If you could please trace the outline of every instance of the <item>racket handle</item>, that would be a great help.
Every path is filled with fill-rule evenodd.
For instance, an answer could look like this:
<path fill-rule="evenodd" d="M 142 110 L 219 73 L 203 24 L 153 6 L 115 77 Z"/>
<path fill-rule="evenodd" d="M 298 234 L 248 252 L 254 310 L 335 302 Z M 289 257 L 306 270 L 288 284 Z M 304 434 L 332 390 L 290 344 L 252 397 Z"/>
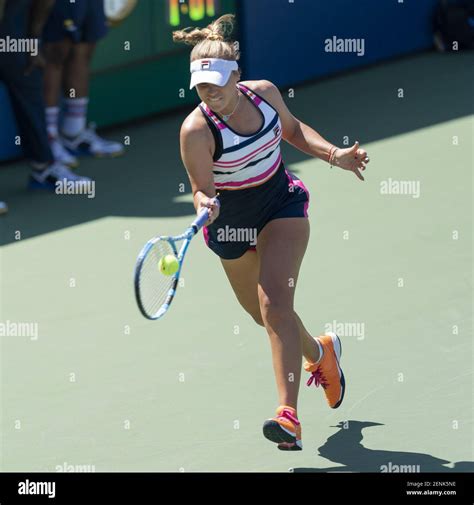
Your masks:
<path fill-rule="evenodd" d="M 195 231 L 196 234 L 202 227 L 209 218 L 209 210 L 208 208 L 204 208 L 195 220 L 191 225 L 191 226 Z M 219 205 L 220 207 L 220 202 L 217 196 L 213 198 L 218 207 Z"/>
<path fill-rule="evenodd" d="M 208 209 L 203 209 L 199 215 L 191 225 L 191 227 L 195 229 L 197 234 L 197 232 L 204 224 L 208 219 L 209 215 L 209 213 Z"/>

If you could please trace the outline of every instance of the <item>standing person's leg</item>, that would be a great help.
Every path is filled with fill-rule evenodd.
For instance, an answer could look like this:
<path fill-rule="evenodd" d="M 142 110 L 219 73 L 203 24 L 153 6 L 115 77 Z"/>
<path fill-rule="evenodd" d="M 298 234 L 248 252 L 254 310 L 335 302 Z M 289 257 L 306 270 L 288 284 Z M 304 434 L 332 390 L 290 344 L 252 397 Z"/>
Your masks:
<path fill-rule="evenodd" d="M 95 0 L 81 0 L 76 7 L 80 34 L 73 47 L 67 62 L 64 75 L 63 88 L 65 99 L 65 108 L 64 121 L 61 128 L 62 142 L 73 154 L 87 154 L 102 157 L 113 157 L 123 154 L 124 148 L 121 143 L 109 141 L 102 138 L 96 133 L 93 125 L 87 127 L 87 120 L 89 97 L 90 67 L 97 43 L 106 35 L 108 31 L 103 3 Z"/>
<path fill-rule="evenodd" d="M 97 135 L 93 126 L 87 127 L 87 118 L 89 98 L 90 65 L 96 45 L 93 41 L 74 44 L 67 63 L 64 76 L 63 87 L 65 97 L 65 108 L 64 121 L 61 128 L 62 140 L 65 146 L 74 154 L 89 154 L 100 157 L 113 157 L 123 154 L 125 148 L 120 143 L 106 140 Z"/>
<path fill-rule="evenodd" d="M 79 36 L 74 14 L 78 4 L 72 3 L 67 0 L 56 0 L 43 32 L 44 48 L 43 50 L 46 62 L 44 77 L 44 93 L 46 105 L 45 110 L 49 143 L 55 160 L 71 167 L 78 167 L 78 160 L 65 149 L 61 142 L 58 131 L 62 93 L 62 83 L 64 78 L 65 66 L 73 46 L 73 42 Z"/>
<path fill-rule="evenodd" d="M 19 128 L 21 144 L 27 157 L 41 168 L 52 162 L 53 158 L 49 146 L 46 131 L 44 112 L 44 103 L 42 93 L 42 74 L 39 68 L 33 69 L 31 73 L 25 75 L 27 59 L 25 54 L 0 55 L 0 77 L 5 83 L 8 89 L 13 111 Z"/>
<path fill-rule="evenodd" d="M 62 85 L 66 62 L 72 50 L 73 44 L 70 38 L 66 37 L 62 40 L 57 42 L 49 42 L 44 45 L 44 54 L 46 59 L 46 63 L 44 75 L 44 92 L 46 107 L 59 107 L 62 89 Z"/>
<path fill-rule="evenodd" d="M 65 115 L 62 127 L 62 133 L 70 138 L 76 137 L 86 129 L 89 97 L 90 66 L 98 41 L 105 37 L 108 31 L 103 2 L 98 2 L 94 0 L 80 0 L 73 8 L 74 17 L 77 28 L 77 33 L 72 50 L 66 63 L 63 82 L 63 91 L 65 99 Z"/>
<path fill-rule="evenodd" d="M 65 112 L 61 132 L 65 137 L 73 138 L 77 136 L 86 129 L 89 97 L 90 64 L 96 44 L 83 42 L 74 44 L 66 63 L 63 82 L 63 91 L 65 99 Z"/>
<path fill-rule="evenodd" d="M 45 118 L 45 106 L 43 92 L 43 71 L 37 66 L 31 67 L 31 61 L 26 53 L 0 53 L 0 74 L 8 88 L 12 106 L 20 132 L 20 137 L 25 153 L 32 161 L 32 170 L 29 183 L 30 188 L 55 189 L 58 181 L 90 182 L 90 179 L 73 174 L 63 165 L 54 162 L 54 157 L 48 141 Z M 16 38 L 27 38 L 26 26 L 14 22 L 7 25 L 3 24 L 2 35 L 7 35 Z M 28 4 L 19 7 L 14 19 L 19 22 L 21 14 L 26 20 L 27 12 Z"/>
<path fill-rule="evenodd" d="M 74 96 L 77 98 L 87 98 L 89 94 L 90 66 L 93 55 L 96 47 L 96 43 L 79 42 L 73 45 L 73 48 L 67 61 L 63 84 L 63 90 L 66 97 L 71 95 L 71 90 L 74 90 Z"/>
<path fill-rule="evenodd" d="M 30 178 L 30 188 L 54 189 L 58 180 L 68 180 L 87 183 L 90 179 L 72 173 L 64 166 L 59 163 L 54 163 L 54 158 L 47 137 L 44 107 L 42 71 L 38 68 L 33 69 L 29 74 L 25 76 L 25 70 L 27 62 L 24 55 L 16 54 L 6 59 L 0 58 L 0 77 L 6 84 L 8 88 L 13 110 L 17 121 L 21 140 L 26 155 L 32 162 L 33 169 Z"/>
<path fill-rule="evenodd" d="M 62 84 L 64 73 L 65 65 L 72 48 L 72 39 L 66 38 L 59 42 L 47 43 L 44 47 L 44 51 L 46 62 L 44 77 L 44 91 L 46 106 L 45 112 L 49 144 L 53 153 L 54 159 L 70 167 L 78 167 L 78 160 L 67 151 L 63 146 L 59 137 L 58 128 L 62 90 Z"/>

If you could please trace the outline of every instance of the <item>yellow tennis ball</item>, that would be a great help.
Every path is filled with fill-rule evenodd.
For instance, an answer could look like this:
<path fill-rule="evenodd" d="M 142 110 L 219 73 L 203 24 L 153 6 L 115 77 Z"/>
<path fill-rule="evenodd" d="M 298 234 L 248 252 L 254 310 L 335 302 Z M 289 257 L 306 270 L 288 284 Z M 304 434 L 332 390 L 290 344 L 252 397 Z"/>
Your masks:
<path fill-rule="evenodd" d="M 174 255 L 169 254 L 163 257 L 159 260 L 158 267 L 162 274 L 170 276 L 177 272 L 179 268 L 179 263 L 177 259 Z"/>

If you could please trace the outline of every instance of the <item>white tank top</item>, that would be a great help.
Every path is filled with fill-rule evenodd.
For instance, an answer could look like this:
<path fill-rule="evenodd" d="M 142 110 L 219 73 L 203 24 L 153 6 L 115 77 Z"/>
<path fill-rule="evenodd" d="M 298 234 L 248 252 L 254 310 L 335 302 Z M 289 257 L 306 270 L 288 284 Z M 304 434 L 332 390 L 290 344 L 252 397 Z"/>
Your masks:
<path fill-rule="evenodd" d="M 264 123 L 258 131 L 250 135 L 242 135 L 236 132 L 203 102 L 199 106 L 210 126 L 213 133 L 216 145 L 213 167 L 214 182 L 216 189 L 231 190 L 238 190 L 257 186 L 264 183 L 274 175 L 281 163 L 280 143 L 282 136 L 281 122 L 277 111 L 261 97 L 245 86 L 240 83 L 236 85 L 242 93 L 260 111 Z"/>

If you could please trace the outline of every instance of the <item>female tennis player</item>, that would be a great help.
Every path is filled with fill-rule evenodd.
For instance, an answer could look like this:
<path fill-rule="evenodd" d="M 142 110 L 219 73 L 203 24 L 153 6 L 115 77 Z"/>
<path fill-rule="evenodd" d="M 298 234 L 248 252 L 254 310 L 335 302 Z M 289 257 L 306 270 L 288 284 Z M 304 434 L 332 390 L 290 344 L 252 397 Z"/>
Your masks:
<path fill-rule="evenodd" d="M 284 450 L 302 450 L 301 427 L 297 414 L 297 401 L 301 374 L 302 354 L 305 358 L 304 369 L 311 374 L 307 384 L 322 385 L 330 408 L 337 408 L 343 400 L 345 383 L 340 364 L 341 342 L 334 332 L 312 338 L 294 309 L 295 286 L 309 237 L 308 207 L 309 195 L 304 183 L 285 169 L 278 144 L 283 139 L 308 155 L 322 159 L 339 168 L 353 172 L 359 179 L 364 180 L 361 174 L 369 160 L 366 153 L 357 143 L 346 149 L 336 147 L 290 113 L 277 87 L 267 80 L 240 82 L 239 53 L 226 35 L 233 30 L 234 15 L 224 15 L 204 29 L 184 30 L 173 32 L 173 40 L 195 46 L 191 53 L 191 89 L 195 87 L 202 102 L 184 121 L 180 133 L 181 155 L 190 180 L 197 213 L 208 207 L 210 216 L 203 230 L 207 246 L 220 257 L 224 269 L 240 304 L 269 335 L 279 399 L 279 406 L 274 417 L 264 422 L 263 435 Z M 220 208 L 214 198 L 219 192 Z"/>

